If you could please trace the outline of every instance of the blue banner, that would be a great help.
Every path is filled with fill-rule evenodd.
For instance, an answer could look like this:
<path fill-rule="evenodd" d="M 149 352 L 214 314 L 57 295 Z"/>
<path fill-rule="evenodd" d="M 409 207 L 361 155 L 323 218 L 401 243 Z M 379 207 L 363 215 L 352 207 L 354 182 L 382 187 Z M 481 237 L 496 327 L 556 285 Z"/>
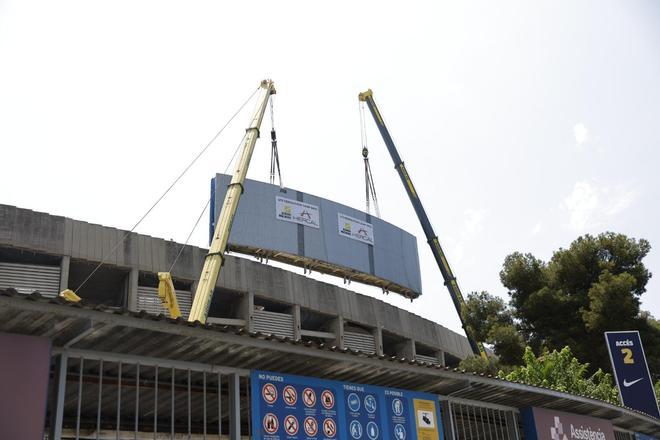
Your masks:
<path fill-rule="evenodd" d="M 640 336 L 638 331 L 618 331 L 616 332 L 605 332 L 606 339 L 612 365 L 619 391 L 624 405 L 660 419 L 658 407 L 651 377 L 648 368 Z"/>
<path fill-rule="evenodd" d="M 252 440 L 444 440 L 437 396 L 425 393 L 412 392 L 398 389 L 356 384 L 254 370 L 251 375 Z"/>

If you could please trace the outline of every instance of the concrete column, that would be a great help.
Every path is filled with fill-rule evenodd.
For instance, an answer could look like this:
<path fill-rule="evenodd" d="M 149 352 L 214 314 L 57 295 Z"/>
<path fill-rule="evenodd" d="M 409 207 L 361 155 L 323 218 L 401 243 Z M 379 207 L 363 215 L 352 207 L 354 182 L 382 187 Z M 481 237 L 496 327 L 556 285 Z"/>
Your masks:
<path fill-rule="evenodd" d="M 332 330 L 335 334 L 334 345 L 341 349 L 343 349 L 345 345 L 344 342 L 344 320 L 342 316 L 339 316 L 333 320 L 331 326 Z"/>
<path fill-rule="evenodd" d="M 409 339 L 400 344 L 397 348 L 397 356 L 401 356 L 406 358 L 410 360 L 414 360 L 416 355 L 415 343 L 413 339 Z"/>
<path fill-rule="evenodd" d="M 62 257 L 60 264 L 60 280 L 59 291 L 61 292 L 66 289 L 69 288 L 68 283 L 69 279 L 70 263 L 70 256 L 65 256 Z"/>
<path fill-rule="evenodd" d="M 372 334 L 373 334 L 376 351 L 377 355 L 381 356 L 384 354 L 383 345 L 382 329 L 383 327 L 381 323 L 378 323 L 377 327 L 372 330 Z"/>
<path fill-rule="evenodd" d="M 251 292 L 246 292 L 243 296 L 240 302 L 239 309 L 240 316 L 239 317 L 240 319 L 244 319 L 246 323 L 245 328 L 250 332 L 254 332 L 254 294 Z"/>
<path fill-rule="evenodd" d="M 58 356 L 57 355 L 54 376 L 56 381 L 54 389 L 55 391 L 51 398 L 51 418 L 49 434 L 49 439 L 60 440 L 62 436 L 63 417 L 67 370 L 67 354 L 62 354 Z"/>
<path fill-rule="evenodd" d="M 445 358 L 445 352 L 443 351 L 437 351 L 436 353 L 435 351 L 435 356 L 438 360 L 440 363 L 440 365 L 444 366 L 446 365 Z"/>
<path fill-rule="evenodd" d="M 231 374 L 228 376 L 229 386 L 229 440 L 241 440 L 241 431 L 240 408 L 240 377 L 236 374 Z"/>
<path fill-rule="evenodd" d="M 133 267 L 128 274 L 127 279 L 126 299 L 126 303 L 128 310 L 136 312 L 138 307 L 138 284 L 139 270 Z"/>
<path fill-rule="evenodd" d="M 293 334 L 296 341 L 301 339 L 301 309 L 299 304 L 294 304 L 292 308 L 293 324 Z"/>

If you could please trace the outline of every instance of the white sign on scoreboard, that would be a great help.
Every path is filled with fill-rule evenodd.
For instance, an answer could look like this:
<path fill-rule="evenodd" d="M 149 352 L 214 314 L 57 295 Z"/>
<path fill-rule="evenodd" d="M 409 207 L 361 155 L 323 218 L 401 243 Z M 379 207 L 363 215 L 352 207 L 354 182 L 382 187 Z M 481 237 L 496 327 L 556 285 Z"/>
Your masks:
<path fill-rule="evenodd" d="M 374 246 L 374 241 L 373 226 L 370 224 L 355 218 L 339 213 L 338 214 L 338 229 L 339 235 L 369 244 Z"/>
<path fill-rule="evenodd" d="M 276 218 L 280 220 L 291 222 L 319 229 L 319 207 L 298 201 L 276 196 Z"/>

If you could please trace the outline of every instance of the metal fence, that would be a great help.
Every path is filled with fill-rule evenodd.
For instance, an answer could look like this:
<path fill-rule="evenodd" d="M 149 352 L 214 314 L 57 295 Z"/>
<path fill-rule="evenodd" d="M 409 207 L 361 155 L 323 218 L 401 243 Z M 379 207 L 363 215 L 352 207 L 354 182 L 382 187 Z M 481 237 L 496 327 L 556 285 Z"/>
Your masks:
<path fill-rule="evenodd" d="M 519 412 L 513 409 L 501 408 L 485 405 L 479 405 L 467 402 L 450 400 L 445 403 L 444 408 L 448 409 L 448 415 L 447 428 L 455 440 L 471 440 L 480 439 L 497 440 L 518 440 L 522 438 L 519 427 Z"/>
<path fill-rule="evenodd" d="M 249 379 L 246 372 L 220 369 L 210 365 L 132 357 L 106 353 L 82 352 L 65 352 L 58 356 L 53 373 L 56 380 L 51 381 L 51 386 L 46 431 L 51 439 L 94 439 L 98 440 L 151 439 L 224 439 L 250 435 Z"/>

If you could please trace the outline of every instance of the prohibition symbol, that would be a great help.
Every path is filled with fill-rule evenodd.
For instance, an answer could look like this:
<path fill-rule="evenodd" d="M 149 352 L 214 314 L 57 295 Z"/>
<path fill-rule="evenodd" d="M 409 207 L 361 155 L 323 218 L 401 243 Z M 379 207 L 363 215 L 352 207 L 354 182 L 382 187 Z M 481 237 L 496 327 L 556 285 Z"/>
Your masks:
<path fill-rule="evenodd" d="M 328 390 L 324 390 L 321 395 L 321 402 L 324 408 L 329 410 L 333 408 L 335 403 L 335 401 L 334 396 L 332 392 Z"/>
<path fill-rule="evenodd" d="M 267 413 L 264 417 L 263 422 L 263 427 L 265 431 L 269 434 L 273 434 L 277 432 L 279 425 L 278 419 L 275 415 L 271 413 Z"/>
<path fill-rule="evenodd" d="M 313 436 L 317 434 L 318 430 L 318 424 L 316 420 L 312 417 L 307 417 L 304 421 L 304 429 L 305 433 L 309 436 Z"/>
<path fill-rule="evenodd" d="M 283 399 L 287 405 L 292 406 L 297 402 L 297 393 L 294 387 L 287 385 L 283 390 Z"/>
<path fill-rule="evenodd" d="M 295 416 L 291 415 L 288 415 L 284 420 L 284 426 L 285 430 L 288 434 L 293 435 L 297 434 L 299 428 L 298 423 L 298 421 Z"/>
<path fill-rule="evenodd" d="M 262 388 L 262 396 L 265 401 L 269 404 L 273 404 L 277 399 L 277 390 L 273 384 L 269 383 L 266 383 Z"/>
<path fill-rule="evenodd" d="M 308 407 L 314 407 L 314 406 L 316 402 L 316 395 L 313 389 L 309 388 L 305 388 L 303 391 L 303 403 Z"/>
<path fill-rule="evenodd" d="M 332 419 L 328 418 L 324 420 L 323 425 L 323 431 L 325 436 L 331 438 L 335 436 L 337 430 L 335 421 Z"/>

